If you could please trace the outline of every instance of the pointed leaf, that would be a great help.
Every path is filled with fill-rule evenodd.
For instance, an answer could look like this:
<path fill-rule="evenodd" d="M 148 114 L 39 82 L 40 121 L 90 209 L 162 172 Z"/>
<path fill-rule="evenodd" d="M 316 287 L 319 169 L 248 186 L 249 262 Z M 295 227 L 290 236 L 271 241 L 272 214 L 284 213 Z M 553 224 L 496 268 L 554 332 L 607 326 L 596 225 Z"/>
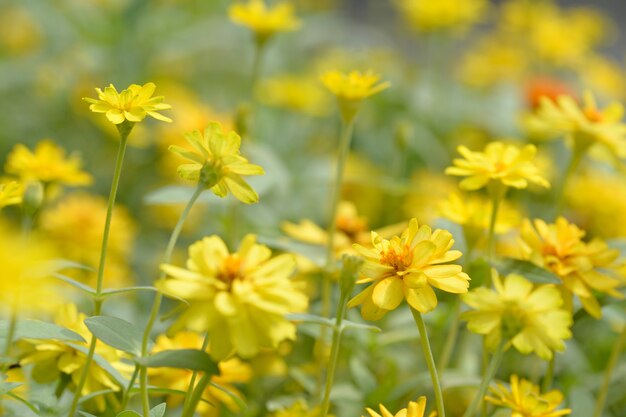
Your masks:
<path fill-rule="evenodd" d="M 166 409 L 166 403 L 161 403 L 150 410 L 149 416 L 152 417 L 163 417 L 165 413 Z"/>
<path fill-rule="evenodd" d="M 18 320 L 15 331 L 14 339 L 32 339 L 55 340 L 64 341 L 85 342 L 84 338 L 75 332 L 66 328 L 54 324 L 36 320 Z M 0 322 L 0 339 L 4 339 L 6 336 L 9 324 L 4 320 Z"/>
<path fill-rule="evenodd" d="M 94 316 L 86 319 L 85 324 L 93 335 L 106 344 L 135 356 L 141 356 L 141 347 L 143 332 L 132 324 L 122 319 L 106 316 Z"/>
<path fill-rule="evenodd" d="M 517 274 L 533 282 L 541 284 L 560 284 L 561 281 L 557 275 L 528 261 L 510 258 L 504 258 L 504 259 L 494 262 L 494 266 L 502 275 Z"/>
<path fill-rule="evenodd" d="M 201 371 L 213 375 L 220 373 L 217 365 L 206 352 L 194 349 L 177 349 L 175 350 L 165 350 L 151 355 L 140 361 L 143 365 L 149 368 L 156 368 L 165 367 Z"/>

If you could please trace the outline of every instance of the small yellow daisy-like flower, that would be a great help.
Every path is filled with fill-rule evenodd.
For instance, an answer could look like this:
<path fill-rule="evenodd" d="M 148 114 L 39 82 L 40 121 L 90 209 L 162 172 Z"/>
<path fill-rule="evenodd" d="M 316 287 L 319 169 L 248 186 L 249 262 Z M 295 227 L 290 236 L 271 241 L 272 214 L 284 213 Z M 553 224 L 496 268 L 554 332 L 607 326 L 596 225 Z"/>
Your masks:
<path fill-rule="evenodd" d="M 606 147 L 611 153 L 621 158 L 626 157 L 626 125 L 622 121 L 624 113 L 624 106 L 615 101 L 603 109 L 599 109 L 591 92 L 586 92 L 582 106 L 578 104 L 573 97 L 566 95 L 558 96 L 555 101 L 545 97 L 541 98 L 539 107 L 535 113 L 526 116 L 524 120 L 527 129 L 532 133 L 547 137 L 555 137 L 559 135 L 566 135 L 573 140 L 576 148 L 583 150 L 594 144 L 600 144 Z"/>
<path fill-rule="evenodd" d="M 169 147 L 170 151 L 192 162 L 187 164 L 179 165 L 178 174 L 183 178 L 193 181 L 200 181 L 215 194 L 221 197 L 225 197 L 229 191 L 238 199 L 246 204 L 257 203 L 259 198 L 257 194 L 242 176 L 247 175 L 263 175 L 264 171 L 262 167 L 250 163 L 240 154 L 241 138 L 236 132 L 232 131 L 225 133 L 220 123 L 211 122 L 203 134 L 197 130 L 185 135 L 186 140 L 193 146 L 195 153 L 179 146 L 173 145 Z"/>
<path fill-rule="evenodd" d="M 190 305 L 181 315 L 174 327 L 200 332 L 209 332 L 220 337 L 212 337 L 210 341 L 210 354 L 216 359 L 223 359 L 233 352 L 244 358 L 254 357 L 262 347 L 275 349 L 282 340 L 295 339 L 295 325 L 284 318 L 285 314 L 305 311 L 308 303 L 307 296 L 290 280 L 295 268 L 295 258 L 291 255 L 285 254 L 274 257 L 268 247 L 256 243 L 256 235 L 247 235 L 242 241 L 237 252 L 230 253 L 221 238 L 215 235 L 203 239 L 190 246 L 186 269 L 167 264 L 160 267 L 169 277 L 156 283 L 157 288 L 165 294 L 186 300 Z"/>
<path fill-rule="evenodd" d="M 424 417 L 425 410 L 426 406 L 426 396 L 420 396 L 417 401 L 410 401 L 407 407 L 400 410 L 394 415 L 393 413 L 389 412 L 387 408 L 383 404 L 379 404 L 380 413 L 377 412 L 370 408 L 366 409 L 370 417 Z M 434 411 L 429 414 L 429 417 L 436 417 L 436 412 Z"/>
<path fill-rule="evenodd" d="M 319 405 L 315 407 L 311 408 L 302 400 L 296 401 L 288 407 L 278 410 L 270 415 L 270 417 L 322 417 L 321 408 Z M 328 414 L 328 417 L 335 417 L 331 414 Z"/>
<path fill-rule="evenodd" d="M 357 71 L 352 71 L 348 73 L 344 73 L 339 71 L 328 71 L 321 75 L 321 81 L 338 99 L 343 118 L 349 121 L 356 115 L 359 105 L 362 100 L 379 92 L 391 86 L 390 82 L 379 82 L 381 77 L 370 70 L 364 73 Z"/>
<path fill-rule="evenodd" d="M 0 183 L 0 209 L 7 206 L 21 204 L 23 196 L 24 190 L 23 184 L 16 181 L 9 181 L 4 183 Z"/>
<path fill-rule="evenodd" d="M 421 0 L 395 0 L 394 2 L 402 15 L 411 27 L 419 31 L 428 32 L 456 29 L 464 29 L 476 23 L 484 16 L 488 3 L 486 0 L 439 0 L 435 1 Z"/>
<path fill-rule="evenodd" d="M 118 92 L 115 87 L 111 84 L 103 90 L 96 88 L 98 95 L 98 99 L 88 98 L 82 98 L 87 102 L 91 103 L 89 108 L 92 112 L 99 113 L 104 113 L 109 121 L 116 125 L 122 124 L 125 120 L 133 123 L 142 121 L 147 116 L 166 122 L 173 122 L 170 118 L 163 116 L 159 111 L 171 109 L 169 104 L 163 103 L 164 97 L 160 96 L 152 97 L 156 87 L 154 83 L 147 83 L 142 86 L 133 84 L 121 92 Z"/>
<path fill-rule="evenodd" d="M 558 417 L 570 414 L 572 409 L 557 409 L 564 399 L 563 394 L 557 390 L 552 390 L 544 394 L 541 394 L 538 386 L 527 380 L 521 379 L 516 375 L 512 375 L 510 381 L 510 389 L 499 382 L 496 388 L 491 387 L 492 396 L 486 396 L 484 399 L 498 406 L 508 408 L 512 410 L 511 417 Z"/>
<path fill-rule="evenodd" d="M 40 181 L 46 184 L 52 183 L 62 185 L 79 186 L 91 184 L 93 180 L 90 174 L 82 171 L 81 166 L 82 164 L 79 156 L 75 154 L 66 155 L 64 149 L 60 147 L 50 140 L 43 140 L 36 145 L 34 151 L 32 151 L 22 144 L 17 144 L 10 153 L 7 158 L 5 169 L 6 173 L 19 177 L 23 182 L 34 181 Z"/>
<path fill-rule="evenodd" d="M 485 343 L 488 349 L 495 351 L 501 343 L 505 343 L 505 350 L 512 345 L 523 354 L 534 352 L 543 359 L 550 360 L 554 351 L 562 351 L 566 348 L 563 340 L 572 337 L 570 329 L 573 322 L 571 314 L 562 308 L 563 302 L 559 289 L 552 285 L 544 285 L 534 288 L 533 284 L 520 275 L 510 274 L 503 283 L 495 270 L 492 278 L 495 290 L 483 287 L 475 289 L 463 296 L 464 302 L 475 310 L 462 313 L 461 318 L 467 321 L 468 330 L 486 336 Z"/>
<path fill-rule="evenodd" d="M 457 148 L 463 158 L 453 159 L 454 166 L 446 168 L 445 174 L 466 177 L 461 181 L 460 187 L 467 190 L 477 190 L 486 186 L 491 183 L 520 189 L 527 188 L 530 183 L 536 184 L 542 187 L 549 187 L 548 181 L 539 173 L 539 169 L 533 162 L 537 148 L 533 145 L 527 145 L 520 149 L 516 146 L 499 142 L 490 142 L 482 152 L 471 151 L 463 145 Z"/>
<path fill-rule="evenodd" d="M 249 382 L 252 376 L 252 370 L 250 366 L 237 358 L 232 358 L 222 361 L 218 364 L 219 374 L 211 377 L 211 382 L 217 384 L 240 398 L 244 397 L 233 384 Z M 203 395 L 203 402 L 199 403 L 197 411 L 202 417 L 217 417 L 220 413 L 220 409 L 222 404 L 232 412 L 240 411 L 237 402 L 228 394 L 213 385 L 209 385 Z M 193 372 L 185 369 L 157 368 L 150 368 L 149 373 L 150 382 L 156 386 L 183 391 L 187 391 L 191 382 Z M 155 353 L 166 350 L 189 349 L 201 349 L 203 338 L 199 333 L 182 331 L 177 333 L 172 337 L 161 335 L 157 337 L 152 352 Z M 166 399 L 167 405 L 173 408 L 181 404 L 184 398 L 179 395 L 168 395 Z"/>
<path fill-rule="evenodd" d="M 62 376 L 69 378 L 69 389 L 74 390 L 80 379 L 86 359 L 86 354 L 68 344 L 53 340 L 35 340 L 18 342 L 22 352 L 20 365 L 33 365 L 32 372 L 32 378 L 39 383 L 49 383 L 59 380 Z M 54 320 L 56 324 L 74 331 L 88 341 L 92 336 L 84 322 L 87 316 L 79 312 L 75 304 L 65 304 L 57 311 Z M 112 375 L 95 362 L 92 362 L 82 392 L 83 396 L 101 390 L 108 389 L 118 393 L 122 388 Z M 123 353 L 99 341 L 96 345 L 95 353 L 105 359 L 118 371 L 125 373 L 128 369 L 128 365 L 122 363 Z M 106 396 L 97 396 L 89 401 L 88 408 L 103 412 L 106 405 Z M 85 348 L 89 347 L 86 342 L 72 342 Z"/>
<path fill-rule="evenodd" d="M 305 75 L 282 75 L 275 77 L 262 80 L 256 92 L 258 99 L 266 105 L 283 108 L 313 116 L 326 116 L 331 108 L 328 96 L 319 84 L 315 78 Z"/>
<path fill-rule="evenodd" d="M 520 246 L 522 257 L 541 267 L 551 271 L 561 279 L 566 293 L 571 300 L 572 295 L 578 296 L 585 310 L 596 319 L 601 317 L 601 309 L 593 291 L 605 293 L 617 298 L 623 298 L 623 295 L 616 289 L 622 285 L 622 281 L 617 277 L 619 268 L 617 261 L 619 254 L 618 249 L 610 249 L 605 242 L 597 238 L 587 243 L 582 240 L 585 232 L 569 222 L 563 217 L 559 217 L 554 224 L 549 224 L 539 219 L 534 220 L 534 225 L 527 219 L 522 223 Z"/>
<path fill-rule="evenodd" d="M 451 293 L 467 293 L 469 285 L 469 278 L 460 265 L 448 263 L 456 260 L 462 256 L 460 251 L 451 249 L 454 243 L 452 236 L 447 230 L 438 229 L 433 232 L 430 227 L 425 225 L 419 226 L 416 219 L 411 219 L 408 228 L 399 236 L 395 236 L 389 240 L 382 239 L 376 232 L 372 232 L 373 249 L 369 249 L 357 244 L 354 245 L 355 250 L 366 259 L 361 271 L 361 278 L 357 283 L 372 283 L 369 287 L 353 298 L 347 305 L 351 307 L 362 304 L 361 313 L 366 320 L 378 320 L 390 311 L 396 309 L 405 298 L 412 308 L 422 313 L 427 313 L 437 306 L 437 298 L 432 286 Z"/>
<path fill-rule="evenodd" d="M 439 205 L 439 212 L 441 216 L 453 222 L 473 231 L 483 231 L 488 230 L 490 219 L 491 202 L 487 199 L 474 194 L 470 195 L 464 195 L 457 193 L 451 193 L 446 200 L 443 200 Z M 512 206 L 506 202 L 502 202 L 499 208 L 499 214 L 495 226 L 495 234 L 504 234 L 519 226 L 522 220 L 519 210 Z"/>
<path fill-rule="evenodd" d="M 276 5 L 272 7 L 268 7 L 264 0 L 250 0 L 246 3 L 238 3 L 231 6 L 229 10 L 229 17 L 235 23 L 247 27 L 255 33 L 258 42 L 262 44 L 275 34 L 279 32 L 284 32 L 295 31 L 301 26 L 301 22 L 294 14 L 294 8 L 292 3 L 288 1 Z"/>

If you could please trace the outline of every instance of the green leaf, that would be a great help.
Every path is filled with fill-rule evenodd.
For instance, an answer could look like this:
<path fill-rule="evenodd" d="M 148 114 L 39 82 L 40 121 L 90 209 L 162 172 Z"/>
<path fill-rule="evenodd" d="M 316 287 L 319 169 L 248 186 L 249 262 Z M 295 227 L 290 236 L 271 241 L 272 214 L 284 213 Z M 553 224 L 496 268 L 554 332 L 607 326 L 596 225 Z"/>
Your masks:
<path fill-rule="evenodd" d="M 52 274 L 52 277 L 56 278 L 82 291 L 88 294 L 94 298 L 97 294 L 96 290 L 67 276 L 57 272 Z"/>
<path fill-rule="evenodd" d="M 280 237 L 258 236 L 258 242 L 264 244 L 274 249 L 304 256 L 320 268 L 325 265 L 325 248 L 321 245 L 312 245 L 303 243 L 284 237 Z"/>
<path fill-rule="evenodd" d="M 204 351 L 193 349 L 178 349 L 174 350 L 165 350 L 151 355 L 139 362 L 149 368 L 158 368 L 163 367 L 193 370 L 200 371 L 213 375 L 219 372 L 217 363 Z"/>
<path fill-rule="evenodd" d="M 332 319 L 327 318 L 311 314 L 301 313 L 292 313 L 285 316 L 286 319 L 293 321 L 315 324 L 332 327 L 336 322 Z"/>
<path fill-rule="evenodd" d="M 36 320 L 17 320 L 14 339 L 32 339 L 55 340 L 64 341 L 85 342 L 84 338 L 75 332 L 66 328 L 54 324 Z M 4 320 L 0 322 L 0 339 L 4 339 L 7 334 L 9 323 Z"/>
<path fill-rule="evenodd" d="M 120 294 L 132 292 L 145 291 L 152 291 L 156 292 L 158 291 L 155 287 L 149 286 L 134 286 L 132 287 L 128 287 L 116 289 L 111 289 L 102 291 L 101 295 L 104 297 Z"/>
<path fill-rule="evenodd" d="M 343 320 L 342 322 L 340 331 L 342 332 L 346 329 L 351 329 L 349 328 L 368 330 L 376 332 L 380 332 L 382 331 L 379 327 L 362 323 L 358 323 L 347 320 Z"/>
<path fill-rule="evenodd" d="M 130 410 L 126 410 L 119 413 L 116 417 L 141 417 L 141 415 L 134 411 Z"/>
<path fill-rule="evenodd" d="M 243 399 L 235 393 L 232 391 L 216 383 L 211 381 L 209 384 L 219 390 L 225 393 L 234 400 L 237 404 L 240 410 L 245 410 L 247 409 L 247 405 Z"/>
<path fill-rule="evenodd" d="M 165 413 L 166 409 L 166 403 L 161 403 L 150 410 L 149 416 L 152 417 L 163 417 Z"/>
<path fill-rule="evenodd" d="M 14 389 L 24 384 L 16 382 L 9 382 L 5 381 L 0 383 L 0 396 L 4 395 L 8 393 Z"/>
<path fill-rule="evenodd" d="M 541 284 L 560 284 L 561 282 L 558 276 L 549 271 L 538 266 L 528 261 L 510 258 L 506 258 L 494 262 L 494 266 L 501 275 L 516 274 L 520 275 L 533 282 Z"/>
<path fill-rule="evenodd" d="M 66 269 L 78 269 L 90 271 L 95 272 L 95 270 L 93 267 L 79 263 L 74 261 L 63 259 L 55 259 L 46 263 L 45 265 L 49 266 L 50 269 L 54 271 L 58 271 Z"/>
<path fill-rule="evenodd" d="M 143 332 L 132 324 L 120 318 L 105 316 L 94 316 L 86 319 L 85 324 L 93 335 L 106 344 L 115 348 L 121 350 L 134 356 L 140 356 Z"/>
<path fill-rule="evenodd" d="M 82 411 L 78 411 L 79 414 L 84 417 L 96 417 L 95 415 Z"/>

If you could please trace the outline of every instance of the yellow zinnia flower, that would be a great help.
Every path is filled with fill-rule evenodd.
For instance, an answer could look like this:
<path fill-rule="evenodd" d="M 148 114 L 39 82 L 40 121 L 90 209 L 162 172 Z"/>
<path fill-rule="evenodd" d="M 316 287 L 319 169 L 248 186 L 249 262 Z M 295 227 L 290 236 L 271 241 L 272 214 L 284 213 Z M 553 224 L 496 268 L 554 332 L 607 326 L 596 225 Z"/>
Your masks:
<path fill-rule="evenodd" d="M 447 230 L 438 229 L 433 232 L 430 227 L 425 225 L 419 226 L 416 219 L 411 219 L 408 228 L 399 236 L 395 236 L 390 240 L 383 239 L 376 232 L 372 232 L 373 249 L 369 249 L 357 244 L 353 246 L 359 254 L 365 257 L 365 262 L 361 270 L 361 278 L 357 283 L 373 283 L 347 303 L 350 308 L 362 304 L 361 313 L 366 320 L 378 320 L 390 311 L 396 309 L 405 297 L 410 306 L 421 313 L 427 313 L 436 307 L 438 301 L 432 286 L 451 293 L 467 293 L 470 279 L 460 265 L 448 264 L 463 256 L 459 250 L 450 250 L 454 243 L 452 236 Z"/>
<path fill-rule="evenodd" d="M 391 85 L 389 82 L 379 82 L 381 77 L 370 70 L 364 73 L 357 71 L 352 71 L 348 73 L 344 73 L 339 71 L 328 71 L 321 75 L 321 80 L 326 87 L 337 97 L 342 115 L 345 120 L 351 120 L 357 113 L 360 102 L 366 98 L 375 94 L 387 88 Z"/>
<path fill-rule="evenodd" d="M 0 209 L 7 206 L 12 205 L 17 205 L 22 203 L 22 200 L 24 189 L 22 184 L 18 182 L 14 181 L 9 181 L 4 183 L 0 183 Z"/>
<path fill-rule="evenodd" d="M 160 114 L 159 111 L 172 108 L 169 104 L 163 103 L 164 97 L 160 96 L 152 97 L 156 87 L 154 83 L 147 83 L 142 86 L 135 84 L 131 85 L 120 93 L 116 89 L 112 84 L 102 90 L 97 87 L 98 99 L 88 98 L 82 98 L 87 102 L 91 103 L 89 108 L 92 112 L 99 113 L 104 113 L 109 121 L 117 126 L 125 121 L 134 123 L 142 121 L 147 115 L 159 120 L 171 123 L 171 119 Z"/>
<path fill-rule="evenodd" d="M 557 390 L 552 390 L 544 394 L 541 394 L 538 386 L 527 380 L 521 379 L 516 375 L 512 375 L 510 381 L 510 390 L 502 384 L 498 383 L 496 388 L 491 387 L 491 391 L 494 396 L 486 396 L 484 399 L 498 406 L 512 409 L 511 417 L 558 417 L 570 414 L 572 410 L 568 409 L 556 410 L 563 401 L 563 394 Z"/>
<path fill-rule="evenodd" d="M 170 146 L 170 151 L 192 162 L 187 164 L 179 165 L 178 174 L 183 178 L 194 181 L 200 181 L 215 194 L 221 197 L 225 197 L 229 191 L 238 199 L 247 204 L 258 202 L 258 195 L 242 177 L 244 175 L 264 175 L 263 167 L 249 163 L 240 153 L 241 139 L 237 132 L 231 131 L 225 134 L 220 123 L 211 122 L 203 134 L 197 130 L 185 135 L 186 140 L 193 146 L 195 153 L 177 145 Z"/>
<path fill-rule="evenodd" d="M 387 410 L 387 409 L 383 404 L 379 404 L 380 414 L 372 409 L 368 408 L 366 409 L 370 417 L 424 417 L 425 410 L 426 406 L 426 397 L 422 396 L 416 401 L 410 401 L 407 407 L 402 409 L 398 411 L 395 415 Z M 436 412 L 434 411 L 429 414 L 429 417 L 436 417 Z"/>
<path fill-rule="evenodd" d="M 458 158 L 453 161 L 455 166 L 446 168 L 445 173 L 451 175 L 469 177 L 461 180 L 460 187 L 467 190 L 477 190 L 493 183 L 500 185 L 522 189 L 528 187 L 529 183 L 533 183 L 543 187 L 549 187 L 549 183 L 539 172 L 538 168 L 533 162 L 537 148 L 533 145 L 527 145 L 520 149 L 516 146 L 499 142 L 490 142 L 482 152 L 471 151 L 464 146 L 458 146 L 458 151 L 464 158 Z"/>
<path fill-rule="evenodd" d="M 277 32 L 285 32 L 297 30 L 301 24 L 300 20 L 295 17 L 293 4 L 289 1 L 277 4 L 273 7 L 268 8 L 263 0 L 250 0 L 246 3 L 238 3 L 231 6 L 229 10 L 229 17 L 235 23 L 247 27 L 255 33 L 258 42 L 262 44 Z"/>
<path fill-rule="evenodd" d="M 46 184 L 55 184 L 75 186 L 86 185 L 91 184 L 93 180 L 91 175 L 81 170 L 81 160 L 79 156 L 75 154 L 66 155 L 64 149 L 60 147 L 50 140 L 43 140 L 38 143 L 33 152 L 22 144 L 16 144 L 8 156 L 4 171 L 19 178 L 24 182 L 33 181 L 40 181 Z"/>
<path fill-rule="evenodd" d="M 524 120 L 525 126 L 531 133 L 549 138 L 564 135 L 573 140 L 575 149 L 581 152 L 594 144 L 600 144 L 604 146 L 614 155 L 621 158 L 626 157 L 626 125 L 622 121 L 624 113 L 624 108 L 619 102 L 614 102 L 603 109 L 599 109 L 591 92 L 586 92 L 582 106 L 578 104 L 573 97 L 566 95 L 558 96 L 555 101 L 545 97 L 541 98 L 539 107 L 535 113 L 526 116 Z"/>
<path fill-rule="evenodd" d="M 394 3 L 403 17 L 411 27 L 419 31 L 428 32 L 455 29 L 464 29 L 478 22 L 483 16 L 488 4 L 487 0 L 439 0 L 435 1 L 421 0 L 395 0 Z"/>
<path fill-rule="evenodd" d="M 175 328 L 184 328 L 202 333 L 206 331 L 215 336 L 210 338 L 210 354 L 217 359 L 223 359 L 233 352 L 244 358 L 254 357 L 262 347 L 276 348 L 281 341 L 295 338 L 295 325 L 286 319 L 285 314 L 304 311 L 308 303 L 307 297 L 289 280 L 295 269 L 294 256 L 286 254 L 273 257 L 270 248 L 256 243 L 256 235 L 247 235 L 242 241 L 237 252 L 230 253 L 221 238 L 214 235 L 197 242 L 189 247 L 189 256 L 186 269 L 170 265 L 162 265 L 161 269 L 169 276 L 155 284 L 164 294 L 184 299 L 190 304 L 175 324 Z"/>
<path fill-rule="evenodd" d="M 446 200 L 441 201 L 439 205 L 439 212 L 441 216 L 474 232 L 478 231 L 479 233 L 488 229 L 490 220 L 491 203 L 488 199 L 475 195 L 462 195 L 458 193 L 451 193 Z M 522 220 L 519 210 L 504 201 L 499 208 L 499 214 L 494 229 L 496 234 L 504 234 L 519 226 Z"/>
<path fill-rule="evenodd" d="M 211 382 L 219 385 L 239 397 L 244 397 L 233 384 L 249 382 L 252 376 L 252 370 L 250 366 L 237 358 L 231 358 L 218 363 L 219 374 L 211 376 Z M 150 382 L 155 386 L 183 391 L 188 391 L 193 373 L 192 371 L 183 369 L 159 368 L 150 368 L 149 372 Z M 204 401 L 199 403 L 197 411 L 202 417 L 217 417 L 220 413 L 221 404 L 225 405 L 233 413 L 240 411 L 237 403 L 232 397 L 213 385 L 209 385 L 204 392 L 203 397 Z M 197 332 L 177 332 L 172 338 L 165 335 L 158 336 L 151 352 L 155 353 L 166 350 L 189 349 L 201 349 L 203 342 L 202 338 Z M 179 395 L 167 395 L 166 400 L 168 407 L 175 407 L 183 402 L 184 398 Z"/>
<path fill-rule="evenodd" d="M 280 409 L 271 414 L 270 413 L 270 417 L 322 417 L 321 409 L 320 405 L 311 408 L 307 405 L 305 401 L 301 400 L 297 400 L 292 404 L 288 407 Z M 327 414 L 328 417 L 336 417 L 331 414 Z"/>
<path fill-rule="evenodd" d="M 525 220 L 522 224 L 520 246 L 522 257 L 541 267 L 551 271 L 561 279 L 566 293 L 570 299 L 574 295 L 578 296 L 585 310 L 595 318 L 600 318 L 602 313 L 593 291 L 606 293 L 619 299 L 624 297 L 617 289 L 623 284 L 619 279 L 603 271 L 612 271 L 616 274 L 619 266 L 616 262 L 620 252 L 616 249 L 610 249 L 605 242 L 597 238 L 587 243 L 581 240 L 586 233 L 562 217 L 558 217 L 554 224 L 547 224 L 543 220 L 535 219 L 534 226 L 529 220 Z"/>
<path fill-rule="evenodd" d="M 86 360 L 86 354 L 68 344 L 53 340 L 34 340 L 19 342 L 22 352 L 20 365 L 33 365 L 31 377 L 38 383 L 48 383 L 59 380 L 62 376 L 69 377 L 69 388 L 73 390 L 78 385 Z M 108 389 L 117 392 L 121 390 L 119 383 L 104 369 L 97 362 L 92 362 L 81 394 L 84 396 L 97 391 Z M 89 340 L 92 336 L 84 322 L 87 316 L 79 312 L 74 304 L 66 304 L 61 307 L 55 316 L 54 322 L 58 325 L 69 329 L 82 336 L 85 340 Z M 96 345 L 95 353 L 103 358 L 117 370 L 126 373 L 129 367 L 121 362 L 123 353 L 99 341 Z M 106 396 L 98 396 L 89 402 L 95 410 L 102 412 L 106 405 Z M 89 345 L 85 342 L 71 342 L 87 349 Z"/>
<path fill-rule="evenodd" d="M 267 105 L 283 108 L 313 116 L 324 116 L 328 114 L 330 108 L 331 108 L 328 97 L 315 78 L 305 75 L 282 75 L 271 78 L 262 80 L 256 91 L 256 95 L 260 101 Z"/>
<path fill-rule="evenodd" d="M 505 343 L 505 350 L 512 345 L 523 354 L 534 352 L 540 357 L 547 360 L 552 358 L 553 351 L 562 351 L 566 348 L 563 340 L 571 337 L 570 328 L 573 322 L 571 314 L 562 308 L 563 302 L 559 289 L 552 285 L 544 285 L 534 288 L 532 283 L 520 275 L 510 274 L 503 283 L 495 270 L 492 278 L 495 290 L 483 287 L 474 289 L 462 297 L 464 302 L 475 310 L 462 313 L 461 318 L 467 321 L 468 330 L 486 336 L 485 343 L 488 349 L 495 351 L 501 343 Z"/>

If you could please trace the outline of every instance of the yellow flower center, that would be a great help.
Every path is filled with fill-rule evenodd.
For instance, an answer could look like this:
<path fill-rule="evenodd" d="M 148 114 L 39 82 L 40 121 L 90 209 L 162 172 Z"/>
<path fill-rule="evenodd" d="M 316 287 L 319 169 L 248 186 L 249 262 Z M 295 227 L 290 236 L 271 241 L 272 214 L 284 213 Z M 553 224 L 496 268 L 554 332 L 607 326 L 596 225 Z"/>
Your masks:
<path fill-rule="evenodd" d="M 499 161 L 495 163 L 494 168 L 496 173 L 500 173 L 506 170 L 508 165 L 501 161 Z"/>
<path fill-rule="evenodd" d="M 392 266 L 396 271 L 404 271 L 412 264 L 413 254 L 409 246 L 410 245 L 403 245 L 401 253 L 396 252 L 395 248 L 391 247 L 386 251 L 382 251 L 380 260 L 381 264 Z"/>
<path fill-rule="evenodd" d="M 594 108 L 588 108 L 584 110 L 584 113 L 588 120 L 595 123 L 598 123 L 603 121 L 603 115 L 601 112 Z"/>
<path fill-rule="evenodd" d="M 218 276 L 220 280 L 229 284 L 233 282 L 235 279 L 240 278 L 240 272 L 242 261 L 236 254 L 227 256 L 223 262 L 222 268 Z"/>

